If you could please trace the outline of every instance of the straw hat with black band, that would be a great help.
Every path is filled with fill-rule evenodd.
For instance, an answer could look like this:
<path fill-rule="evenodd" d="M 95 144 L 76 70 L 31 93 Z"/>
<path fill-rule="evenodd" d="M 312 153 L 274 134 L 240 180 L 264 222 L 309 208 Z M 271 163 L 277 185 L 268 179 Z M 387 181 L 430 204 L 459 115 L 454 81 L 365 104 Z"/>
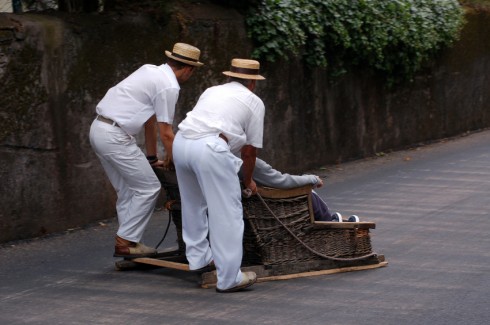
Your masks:
<path fill-rule="evenodd" d="M 170 58 L 177 61 L 193 66 L 199 67 L 203 65 L 203 63 L 199 62 L 200 53 L 201 51 L 197 48 L 188 44 L 184 43 L 175 43 L 172 52 L 169 51 L 165 51 L 165 54 Z"/>
<path fill-rule="evenodd" d="M 264 80 L 265 78 L 259 74 L 260 67 L 260 63 L 256 60 L 242 59 L 232 59 L 231 64 L 230 71 L 223 72 L 223 74 L 228 76 L 233 77 L 244 79 L 257 80 Z"/>

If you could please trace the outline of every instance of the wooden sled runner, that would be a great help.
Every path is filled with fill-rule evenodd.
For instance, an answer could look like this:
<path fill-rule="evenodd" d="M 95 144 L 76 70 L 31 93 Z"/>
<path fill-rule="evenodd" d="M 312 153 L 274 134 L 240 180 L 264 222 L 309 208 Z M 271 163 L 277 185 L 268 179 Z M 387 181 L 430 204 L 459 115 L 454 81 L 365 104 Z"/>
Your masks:
<path fill-rule="evenodd" d="M 375 229 L 375 222 L 320 222 L 314 220 L 311 197 L 311 185 L 294 189 L 284 190 L 259 187 L 258 191 L 259 195 L 242 199 L 244 214 L 245 232 L 244 230 L 242 271 L 254 271 L 257 275 L 257 282 L 261 282 L 371 269 L 387 266 L 384 256 L 374 253 L 371 246 L 370 229 Z M 152 258 L 140 258 L 116 262 L 116 269 L 126 269 L 141 264 L 171 268 L 189 272 L 185 257 L 185 246 L 182 237 L 180 202 L 175 173 L 161 170 L 155 170 L 166 192 L 168 201 L 166 206 L 176 227 L 179 249 L 169 252 L 164 252 Z M 201 274 L 201 286 L 205 288 L 216 287 L 216 270 Z"/>

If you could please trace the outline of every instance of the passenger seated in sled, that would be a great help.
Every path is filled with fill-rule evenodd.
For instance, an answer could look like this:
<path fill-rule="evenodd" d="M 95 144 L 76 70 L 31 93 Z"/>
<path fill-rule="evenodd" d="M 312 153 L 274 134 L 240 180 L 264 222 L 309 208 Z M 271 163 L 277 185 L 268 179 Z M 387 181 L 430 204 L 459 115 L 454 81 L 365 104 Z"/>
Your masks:
<path fill-rule="evenodd" d="M 324 185 L 323 181 L 319 176 L 307 174 L 301 175 L 292 175 L 285 173 L 283 173 L 273 168 L 263 160 L 256 158 L 256 162 L 253 174 L 254 179 L 258 185 L 279 189 L 291 189 L 310 185 L 314 188 L 319 188 Z M 344 222 L 342 215 L 338 212 L 331 212 L 325 201 L 312 189 L 311 197 L 313 212 L 315 221 L 325 221 Z M 352 215 L 345 221 L 352 222 L 359 222 L 360 220 L 357 215 Z"/>

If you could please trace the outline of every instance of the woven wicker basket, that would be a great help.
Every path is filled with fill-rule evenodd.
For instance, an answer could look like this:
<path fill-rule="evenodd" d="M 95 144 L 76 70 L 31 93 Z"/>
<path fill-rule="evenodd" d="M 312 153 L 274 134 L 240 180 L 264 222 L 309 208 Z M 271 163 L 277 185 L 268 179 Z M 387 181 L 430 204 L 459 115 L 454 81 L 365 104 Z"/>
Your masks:
<path fill-rule="evenodd" d="M 261 200 L 255 196 L 248 199 L 243 199 L 243 204 L 245 224 L 244 243 L 244 264 L 252 265 L 256 264 L 271 265 L 286 264 L 326 259 L 320 255 L 336 258 L 352 258 L 372 254 L 372 250 L 368 226 L 364 229 L 357 227 L 353 224 L 351 228 L 341 228 L 329 227 L 333 223 L 314 222 L 312 217 L 311 198 L 311 186 L 287 191 L 283 190 L 263 189 L 259 192 L 266 203 L 282 224 L 273 216 Z M 291 235 L 287 228 L 298 238 Z"/>
<path fill-rule="evenodd" d="M 362 227 L 352 224 L 351 228 L 346 222 L 340 229 L 338 223 L 314 222 L 311 204 L 311 186 L 287 190 L 283 190 L 264 188 L 259 188 L 259 192 L 267 205 L 274 213 L 275 218 L 257 196 L 242 200 L 243 206 L 245 227 L 243 243 L 243 265 L 281 265 L 320 260 L 326 259 L 320 255 L 336 258 L 347 258 L 367 255 L 372 252 L 369 230 L 370 226 Z M 185 244 L 182 237 L 182 227 L 180 197 L 175 171 L 164 171 L 160 169 L 154 169 L 165 191 L 169 210 L 177 231 L 177 240 L 180 252 L 185 255 Z M 290 230 L 296 237 L 292 236 L 289 232 Z M 277 221 L 276 216 L 281 222 Z"/>

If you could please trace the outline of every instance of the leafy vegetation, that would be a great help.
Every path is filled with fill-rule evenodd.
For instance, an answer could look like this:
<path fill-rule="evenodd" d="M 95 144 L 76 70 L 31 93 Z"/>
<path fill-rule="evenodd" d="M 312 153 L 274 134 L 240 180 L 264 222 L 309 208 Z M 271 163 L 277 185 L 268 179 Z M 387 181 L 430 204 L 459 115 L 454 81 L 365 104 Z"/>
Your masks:
<path fill-rule="evenodd" d="M 463 9 L 457 0 L 295 0 L 261 0 L 257 5 L 252 7 L 247 19 L 249 34 L 256 43 L 256 48 L 252 56 L 274 62 L 279 58 L 287 58 L 292 55 L 300 57 L 313 67 L 328 67 L 329 72 L 334 76 L 343 74 L 352 65 L 368 66 L 385 73 L 389 80 L 411 78 L 424 62 L 430 58 L 442 48 L 451 44 L 457 37 L 464 22 Z"/>

